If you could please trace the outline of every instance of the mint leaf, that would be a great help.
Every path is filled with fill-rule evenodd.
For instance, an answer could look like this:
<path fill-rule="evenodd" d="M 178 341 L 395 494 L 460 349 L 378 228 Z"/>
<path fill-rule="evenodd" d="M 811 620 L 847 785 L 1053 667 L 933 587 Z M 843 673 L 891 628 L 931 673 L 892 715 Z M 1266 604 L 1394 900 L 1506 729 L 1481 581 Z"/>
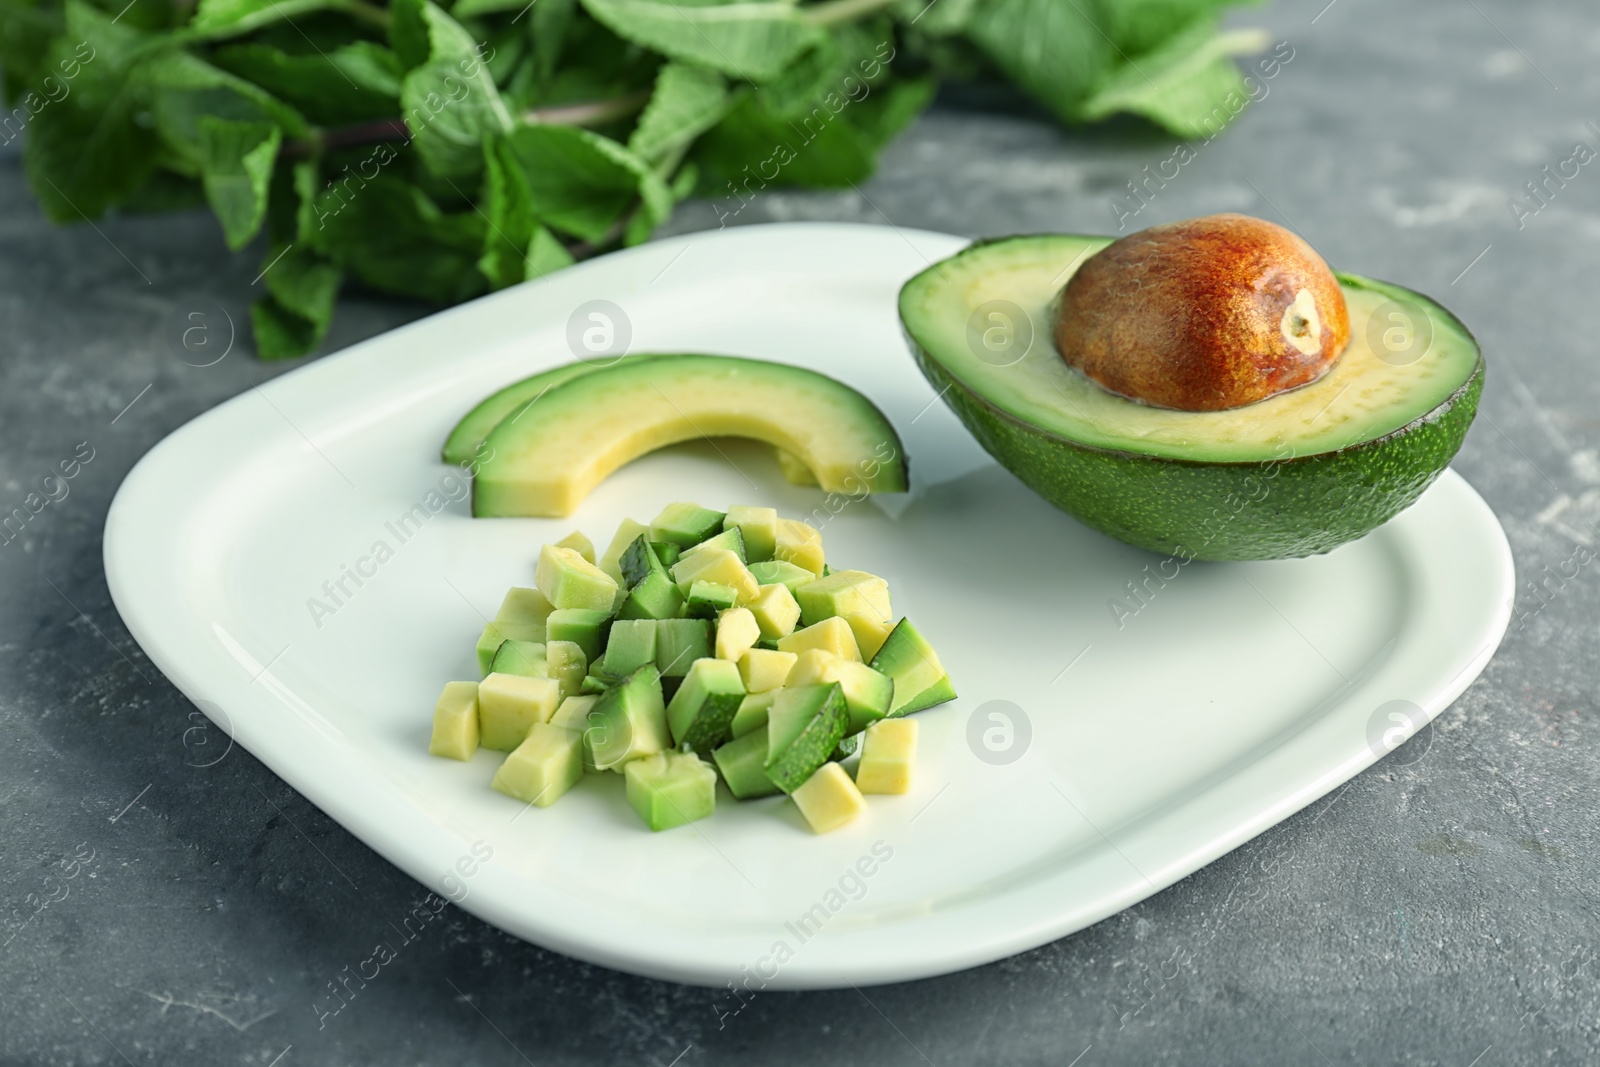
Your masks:
<path fill-rule="evenodd" d="M 549 230 L 542 226 L 535 226 L 529 246 L 525 263 L 525 275 L 527 280 L 534 280 L 573 264 L 574 260 L 570 252 Z"/>
<path fill-rule="evenodd" d="M 303 137 L 310 131 L 307 122 L 297 111 L 254 84 L 213 66 L 188 52 L 172 50 L 160 52 L 140 64 L 132 79 L 147 91 L 150 117 L 167 150 L 166 163 L 194 177 L 203 172 L 204 153 L 200 125 L 204 118 L 217 118 L 246 123 L 265 123 L 279 126 L 288 136 Z"/>
<path fill-rule="evenodd" d="M 231 121 L 203 115 L 199 120 L 200 165 L 206 197 L 222 226 L 229 249 L 238 250 L 250 241 L 260 229 L 265 217 L 273 168 L 281 141 L 281 131 L 277 126 L 264 123 Z"/>
<path fill-rule="evenodd" d="M 1103 26 L 1122 52 L 1137 59 L 1141 54 L 1154 51 L 1169 40 L 1185 32 L 1197 21 L 1214 28 L 1217 17 L 1224 8 L 1246 4 L 1258 4 L 1261 0 L 1117 0 L 1105 7 Z"/>
<path fill-rule="evenodd" d="M 513 122 L 474 40 L 464 28 L 430 0 L 423 0 L 419 15 L 427 31 L 428 59 L 405 75 L 401 91 L 401 107 L 416 150 L 424 165 L 434 174 L 446 177 L 472 177 L 482 166 L 483 137 L 509 130 Z"/>
<path fill-rule="evenodd" d="M 934 37 L 947 37 L 961 34 L 966 31 L 974 10 L 978 7 L 980 0 L 897 0 L 893 7 L 895 18 L 916 30 Z M 1177 3 L 1188 3 L 1194 0 L 1173 0 Z"/>
<path fill-rule="evenodd" d="M 451 14 L 458 19 L 503 13 L 518 13 L 535 6 L 534 0 L 457 0 L 451 10 Z"/>
<path fill-rule="evenodd" d="M 0 0 L 0 65 L 4 74 L 4 99 L 8 106 L 17 104 L 26 92 L 43 88 L 48 96 L 50 88 L 42 83 L 45 77 L 61 78 L 59 73 L 45 65 L 45 55 L 54 35 L 60 32 L 61 19 L 59 11 L 41 8 L 21 0 Z"/>
<path fill-rule="evenodd" d="M 270 295 L 252 303 L 251 314 L 258 356 L 263 359 L 291 358 L 309 353 L 321 342 L 331 321 L 341 277 L 338 268 L 307 250 L 274 246 L 269 252 L 262 276 Z"/>
<path fill-rule="evenodd" d="M 1216 34 L 1212 25 L 1200 21 L 1156 50 L 1121 64 L 1082 106 L 1081 115 L 1087 119 L 1099 119 L 1118 112 L 1138 113 L 1183 138 L 1210 137 L 1220 132 L 1245 106 L 1248 100 L 1244 79 L 1230 56 L 1264 47 L 1267 39 L 1253 30 Z"/>
<path fill-rule="evenodd" d="M 1002 72 L 1064 119 L 1075 120 L 1085 99 L 1105 75 L 1115 54 L 1102 28 L 1090 18 L 1099 14 L 1101 5 L 1091 0 L 989 0 L 969 13 L 967 33 Z"/>
<path fill-rule="evenodd" d="M 372 181 L 350 181 L 318 192 L 312 206 L 311 236 L 332 261 L 365 283 L 383 291 L 437 303 L 456 303 L 480 294 L 487 286 L 476 264 L 484 245 L 485 222 L 476 210 L 447 214 L 418 187 L 391 173 L 380 171 Z"/>
<path fill-rule="evenodd" d="M 551 229 L 595 243 L 614 237 L 613 227 L 633 206 L 636 199 L 648 193 L 650 217 L 658 219 L 671 209 L 671 194 L 647 166 L 620 144 L 591 131 L 565 126 L 521 125 L 506 138 L 507 162 L 514 162 L 529 191 L 533 214 Z"/>
<path fill-rule="evenodd" d="M 630 150 L 648 160 L 658 159 L 680 150 L 722 118 L 731 100 L 724 78 L 716 72 L 680 63 L 669 63 L 660 69 L 652 97 L 628 142 Z"/>
<path fill-rule="evenodd" d="M 331 0 L 200 0 L 194 16 L 190 23 L 190 30 L 212 39 L 247 34 L 270 24 L 331 7 Z"/>
<path fill-rule="evenodd" d="M 589 14 L 621 37 L 677 60 L 695 63 L 737 78 L 760 82 L 776 77 L 792 61 L 825 33 L 805 20 L 794 4 L 780 0 L 582 0 Z"/>
<path fill-rule="evenodd" d="M 876 166 L 871 141 L 840 116 L 849 105 L 843 96 L 824 101 L 802 116 L 791 119 L 766 107 L 757 94 L 743 98 L 723 121 L 706 134 L 695 146 L 694 158 L 704 173 L 704 189 L 713 197 L 746 201 L 772 186 L 841 187 L 866 180 Z"/>
<path fill-rule="evenodd" d="M 478 267 L 488 281 L 491 289 L 496 290 L 521 282 L 526 278 L 526 258 L 536 223 L 529 186 L 502 139 L 495 139 L 486 143 L 484 150 L 484 189 L 479 201 L 487 218 L 484 252 L 478 261 Z"/>
<path fill-rule="evenodd" d="M 148 36 L 129 26 L 113 23 L 110 17 L 78 0 L 69 0 L 65 8 L 65 32 L 49 45 L 44 66 L 71 73 L 72 91 L 61 100 L 39 110 L 27 127 L 27 150 L 24 161 L 30 184 L 47 216 L 57 223 L 97 218 L 144 186 L 155 169 L 160 147 L 155 135 L 139 121 L 145 106 L 145 92 L 129 78 Z"/>
<path fill-rule="evenodd" d="M 933 78 L 902 78 L 875 90 L 847 113 L 847 118 L 875 151 L 880 150 L 917 117 L 931 102 L 937 87 Z"/>
<path fill-rule="evenodd" d="M 309 120 L 320 125 L 339 125 L 389 117 L 398 113 L 402 68 L 395 52 L 374 42 L 359 41 L 319 54 L 292 55 L 274 46 L 255 43 L 230 45 L 215 50 L 210 59 L 218 67 L 255 84 L 297 109 Z"/>
<path fill-rule="evenodd" d="M 392 0 L 390 7 L 389 38 L 391 47 L 400 59 L 403 69 L 408 71 L 426 62 L 430 55 L 429 28 L 423 13 L 426 0 Z"/>

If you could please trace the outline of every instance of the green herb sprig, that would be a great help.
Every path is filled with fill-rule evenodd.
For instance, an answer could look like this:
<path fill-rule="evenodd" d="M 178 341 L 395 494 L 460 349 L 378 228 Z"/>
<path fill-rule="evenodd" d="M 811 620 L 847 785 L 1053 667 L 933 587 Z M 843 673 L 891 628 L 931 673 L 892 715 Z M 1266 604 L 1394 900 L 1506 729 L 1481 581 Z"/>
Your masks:
<path fill-rule="evenodd" d="M 600 251 L 645 240 L 687 196 L 712 197 L 724 218 L 770 187 L 844 187 L 868 178 L 883 147 L 927 105 L 941 79 L 1008 80 L 1069 124 L 1134 112 L 1185 138 L 1213 133 L 1240 109 L 1246 88 L 1231 56 L 1259 44 L 1255 35 L 1217 31 L 1222 0 L 391 0 L 57 0 L 0 0 L 0 67 L 10 114 L 0 116 L 0 143 L 25 135 L 24 162 L 31 185 L 49 217 L 60 222 L 208 204 L 230 249 L 242 249 L 264 235 L 264 295 L 251 306 L 257 351 L 264 359 L 302 355 L 320 344 L 346 277 L 388 293 L 448 304 L 543 275 Z"/>

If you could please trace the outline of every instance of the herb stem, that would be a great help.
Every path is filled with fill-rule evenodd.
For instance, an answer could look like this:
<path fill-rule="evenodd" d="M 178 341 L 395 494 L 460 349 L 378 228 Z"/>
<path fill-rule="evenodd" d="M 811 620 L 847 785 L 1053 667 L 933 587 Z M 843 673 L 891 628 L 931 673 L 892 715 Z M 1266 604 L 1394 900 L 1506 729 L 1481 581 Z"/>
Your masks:
<path fill-rule="evenodd" d="M 388 29 L 390 22 L 389 13 L 387 9 L 363 0 L 341 0 L 335 5 L 335 9 L 384 30 Z"/>
<path fill-rule="evenodd" d="M 521 117 L 530 124 L 588 126 L 596 126 L 631 115 L 645 106 L 651 97 L 650 90 L 642 90 L 618 98 L 534 109 L 524 112 Z"/>
<path fill-rule="evenodd" d="M 394 117 L 324 130 L 307 139 L 289 142 L 282 151 L 285 158 L 302 158 L 322 152 L 376 143 L 411 140 L 412 134 L 403 117 Z M 646 90 L 609 100 L 590 101 L 525 111 L 520 116 L 527 123 L 537 125 L 595 126 L 625 117 L 641 109 L 652 95 Z"/>
<path fill-rule="evenodd" d="M 803 17 L 814 26 L 831 26 L 868 16 L 888 7 L 897 0 L 823 0 L 825 1 L 801 9 Z"/>

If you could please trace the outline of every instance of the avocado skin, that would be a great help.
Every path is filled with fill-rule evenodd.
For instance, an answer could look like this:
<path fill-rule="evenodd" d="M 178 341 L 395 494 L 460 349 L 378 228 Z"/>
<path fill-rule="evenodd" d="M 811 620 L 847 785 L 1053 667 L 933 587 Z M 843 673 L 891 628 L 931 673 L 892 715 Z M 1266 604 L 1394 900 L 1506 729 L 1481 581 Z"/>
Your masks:
<path fill-rule="evenodd" d="M 1194 462 L 1092 447 L 1034 427 L 980 397 L 952 378 L 906 329 L 906 339 L 924 375 L 986 451 L 1044 499 L 1089 526 L 1122 541 L 1161 554 L 1201 560 L 1260 560 L 1294 558 L 1324 553 L 1370 532 L 1412 504 L 1457 454 L 1475 415 L 1486 369 L 1481 353 L 1471 376 L 1443 402 L 1405 427 L 1347 448 L 1290 459 L 1248 463 Z"/>

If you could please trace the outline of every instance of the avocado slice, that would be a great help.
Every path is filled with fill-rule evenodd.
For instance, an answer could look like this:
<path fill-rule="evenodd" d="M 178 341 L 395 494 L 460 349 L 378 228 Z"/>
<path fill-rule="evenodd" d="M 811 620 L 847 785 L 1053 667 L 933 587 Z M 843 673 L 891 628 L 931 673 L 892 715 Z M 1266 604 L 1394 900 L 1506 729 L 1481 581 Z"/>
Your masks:
<path fill-rule="evenodd" d="M 569 515 L 596 485 L 621 465 L 664 445 L 711 436 L 740 436 L 764 441 L 796 454 L 816 476 L 824 491 L 846 493 L 905 491 L 908 484 L 904 448 L 888 419 L 865 396 L 840 382 L 801 367 L 740 357 L 685 354 L 624 360 L 615 366 L 570 378 L 539 396 L 536 417 L 504 420 L 486 437 L 473 488 L 474 516 Z"/>
<path fill-rule="evenodd" d="M 1365 534 L 1410 505 L 1456 455 L 1475 413 L 1484 375 L 1484 361 L 1473 337 L 1453 315 L 1424 296 L 1388 283 L 1340 273 L 1351 321 L 1351 342 L 1333 369 L 1313 383 L 1241 408 L 1203 413 L 1156 408 L 1112 394 L 1067 365 L 1052 346 L 1054 301 L 1078 264 L 1111 242 L 1109 238 L 1040 234 L 977 243 L 914 277 L 901 290 L 898 310 L 914 355 L 926 378 L 987 451 L 1043 498 L 1093 528 L 1140 547 L 1186 559 L 1274 559 L 1318 554 Z M 1032 332 L 1022 357 L 993 363 L 975 336 L 987 305 L 1001 300 L 1024 313 L 1013 329 Z M 1398 352 L 1385 347 L 1395 328 L 1412 331 Z"/>

